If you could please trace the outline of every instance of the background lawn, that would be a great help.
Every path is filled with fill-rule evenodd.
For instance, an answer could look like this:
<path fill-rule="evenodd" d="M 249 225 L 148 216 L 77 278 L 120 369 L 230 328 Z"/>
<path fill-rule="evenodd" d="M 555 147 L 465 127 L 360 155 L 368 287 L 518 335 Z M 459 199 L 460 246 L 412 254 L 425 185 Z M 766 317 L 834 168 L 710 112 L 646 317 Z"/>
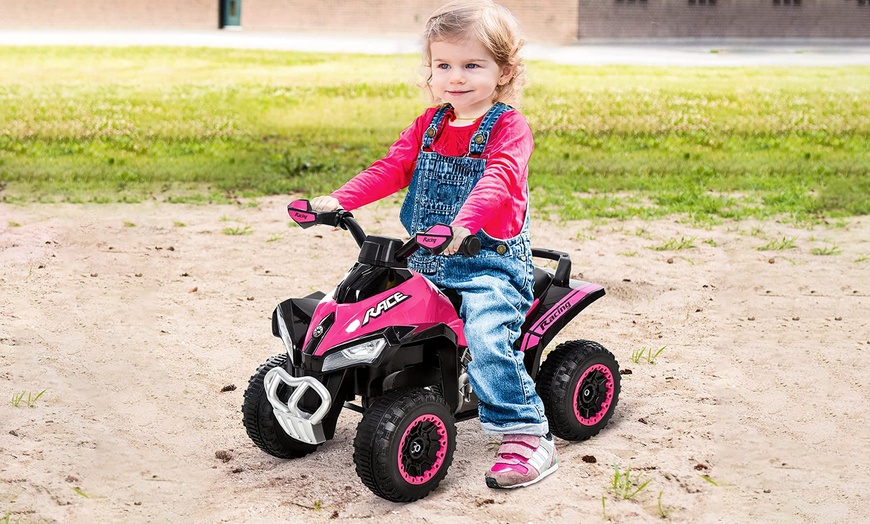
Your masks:
<path fill-rule="evenodd" d="M 425 96 L 414 85 L 420 60 L 415 56 L 348 56 L 275 51 L 186 48 L 0 47 L 0 199 L 7 201 L 136 201 L 153 198 L 169 201 L 222 201 L 268 194 L 299 193 L 313 195 L 329 192 L 385 153 L 400 131 L 428 105 Z M 657 216 L 683 212 L 693 220 L 779 216 L 798 221 L 870 213 L 870 67 L 768 67 L 762 68 L 584 67 L 532 62 L 524 110 L 536 136 L 530 183 L 536 210 L 563 218 Z"/>

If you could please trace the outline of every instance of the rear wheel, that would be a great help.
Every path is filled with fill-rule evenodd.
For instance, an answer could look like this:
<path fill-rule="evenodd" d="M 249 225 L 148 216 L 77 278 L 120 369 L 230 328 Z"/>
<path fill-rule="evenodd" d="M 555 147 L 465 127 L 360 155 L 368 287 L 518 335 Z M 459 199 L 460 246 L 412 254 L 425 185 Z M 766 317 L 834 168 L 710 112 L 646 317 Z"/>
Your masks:
<path fill-rule="evenodd" d="M 313 445 L 299 441 L 289 436 L 280 425 L 273 412 L 273 408 L 267 397 L 264 385 L 264 378 L 267 372 L 276 367 L 286 368 L 288 356 L 286 353 L 273 356 L 260 366 L 250 380 L 244 395 L 242 409 L 244 426 L 249 437 L 261 450 L 275 457 L 286 459 L 302 457 L 317 449 L 317 445 Z M 292 391 L 288 386 L 282 384 L 277 391 L 278 395 L 283 401 L 287 401 Z"/>
<path fill-rule="evenodd" d="M 541 367 L 536 389 L 543 400 L 551 431 L 562 439 L 573 441 L 585 440 L 597 434 L 607 425 L 616 407 L 620 390 L 619 366 L 612 353 L 596 342 L 584 340 L 577 340 L 559 344 L 547 357 Z"/>
<path fill-rule="evenodd" d="M 434 490 L 445 476 L 452 461 L 456 438 L 454 418 L 448 407 L 441 397 L 433 391 L 416 388 L 407 388 L 389 391 L 374 400 L 359 423 L 354 444 L 354 461 L 358 475 L 365 485 L 378 496 L 394 502 L 410 502 L 424 497 Z"/>

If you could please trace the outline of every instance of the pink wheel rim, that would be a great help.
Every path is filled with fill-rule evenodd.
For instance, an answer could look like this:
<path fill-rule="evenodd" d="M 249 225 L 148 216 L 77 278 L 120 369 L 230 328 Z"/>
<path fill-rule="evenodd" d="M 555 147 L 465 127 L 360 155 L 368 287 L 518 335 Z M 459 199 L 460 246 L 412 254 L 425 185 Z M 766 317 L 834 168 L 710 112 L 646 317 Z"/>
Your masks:
<path fill-rule="evenodd" d="M 583 425 L 592 426 L 600 422 L 608 412 L 613 400 L 614 390 L 614 378 L 609 368 L 603 364 L 594 364 L 585 370 L 576 384 L 572 401 L 573 408 L 576 419 Z M 589 417 L 585 417 L 580 411 L 581 397 L 590 396 L 594 394 L 595 398 L 589 400 L 594 404 L 600 400 L 600 408 Z M 602 386 L 602 376 L 604 391 L 593 391 L 589 388 Z M 595 378 L 595 384 L 592 383 Z M 603 399 L 599 398 L 603 395 Z"/>
<path fill-rule="evenodd" d="M 439 417 L 429 414 L 425 414 L 416 418 L 405 430 L 398 447 L 397 460 L 400 473 L 405 481 L 413 485 L 421 485 L 431 480 L 443 465 L 448 445 L 447 429 L 444 423 Z M 419 473 L 410 471 L 406 467 L 406 461 L 413 461 L 418 464 L 424 464 L 425 469 Z"/>

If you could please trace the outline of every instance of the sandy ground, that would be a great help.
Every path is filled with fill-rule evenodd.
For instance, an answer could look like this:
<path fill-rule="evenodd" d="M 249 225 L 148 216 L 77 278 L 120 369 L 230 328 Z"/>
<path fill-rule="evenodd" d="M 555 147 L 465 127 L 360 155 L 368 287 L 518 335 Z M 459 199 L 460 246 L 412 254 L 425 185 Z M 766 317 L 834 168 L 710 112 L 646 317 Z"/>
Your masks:
<path fill-rule="evenodd" d="M 239 408 L 248 378 L 262 361 L 283 349 L 270 332 L 270 312 L 282 299 L 332 287 L 357 257 L 348 234 L 291 227 L 283 208 L 291 198 L 268 198 L 251 205 L 0 205 L 0 522 L 402 522 L 662 522 L 700 523 L 784 522 L 855 523 L 870 519 L 870 434 L 867 372 L 870 356 L 870 216 L 806 229 L 776 222 L 730 222 L 704 230 L 673 219 L 653 222 L 534 222 L 534 244 L 570 252 L 576 276 L 605 285 L 608 295 L 580 315 L 556 340 L 593 338 L 612 350 L 625 370 L 617 413 L 599 437 L 585 443 L 556 442 L 563 464 L 556 475 L 533 487 L 513 492 L 490 491 L 482 480 L 496 449 L 475 420 L 458 424 L 458 448 L 447 478 L 431 496 L 412 504 L 393 504 L 373 496 L 355 476 L 351 445 L 360 414 L 344 411 L 335 438 L 308 457 L 292 461 L 276 460 L 255 449 L 243 430 Z M 394 202 L 356 213 L 369 232 L 400 236 Z M 615 466 L 651 481 L 634 499 L 620 500 L 612 488 Z M 651 249 L 669 240 L 694 237 L 694 248 L 668 251 Z M 767 241 L 795 237 L 794 249 L 758 251 Z M 631 360 L 634 351 L 665 347 L 653 363 Z M 838 254 L 822 256 L 811 250 L 835 246 Z M 26 396 L 46 391 L 30 408 Z M 9 399 L 23 391 L 26 397 L 15 407 Z"/>

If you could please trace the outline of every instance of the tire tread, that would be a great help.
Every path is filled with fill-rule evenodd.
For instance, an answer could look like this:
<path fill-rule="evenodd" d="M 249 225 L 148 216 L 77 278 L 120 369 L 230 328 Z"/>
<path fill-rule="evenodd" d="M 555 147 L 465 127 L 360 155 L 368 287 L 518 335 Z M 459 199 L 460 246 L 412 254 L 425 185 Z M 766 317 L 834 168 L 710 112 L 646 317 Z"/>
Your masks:
<path fill-rule="evenodd" d="M 429 491 L 419 495 L 409 495 L 389 480 L 393 457 L 379 450 L 390 449 L 391 430 L 395 430 L 409 411 L 424 403 L 438 402 L 443 404 L 441 397 L 435 392 L 417 388 L 402 388 L 388 391 L 376 399 L 367 410 L 358 425 L 354 445 L 353 458 L 358 476 L 367 487 L 379 497 L 395 502 L 410 502 L 425 496 Z M 452 461 L 452 453 L 447 453 L 437 477 L 443 478 Z"/>
<path fill-rule="evenodd" d="M 584 441 L 598 434 L 609 421 L 617 405 L 620 390 L 619 365 L 612 353 L 598 343 L 590 340 L 572 340 L 560 344 L 551 352 L 543 363 L 537 381 L 537 390 L 544 404 L 551 431 L 558 437 L 571 441 Z M 581 434 L 572 425 L 573 413 L 567 413 L 561 408 L 567 396 L 573 396 L 572 379 L 579 367 L 591 359 L 600 357 L 607 361 L 614 374 L 615 387 L 613 399 L 608 412 L 598 424 Z"/>

